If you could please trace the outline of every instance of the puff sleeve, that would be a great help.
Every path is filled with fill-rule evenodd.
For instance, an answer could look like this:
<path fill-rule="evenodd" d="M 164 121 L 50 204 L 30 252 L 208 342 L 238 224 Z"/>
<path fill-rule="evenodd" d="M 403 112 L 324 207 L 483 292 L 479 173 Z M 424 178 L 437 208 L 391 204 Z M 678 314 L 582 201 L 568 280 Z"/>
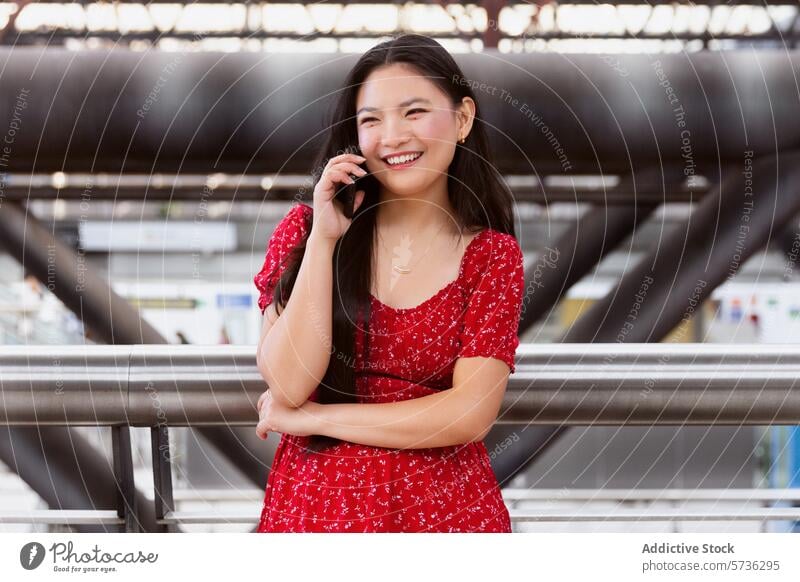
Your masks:
<path fill-rule="evenodd" d="M 310 206 L 298 202 L 291 208 L 278 223 L 272 233 L 267 244 L 264 262 L 260 270 L 254 277 L 253 281 L 260 294 L 258 301 L 258 305 L 263 315 L 267 306 L 271 303 L 275 287 L 281 275 L 287 266 L 286 261 L 291 250 L 301 241 L 310 226 L 310 221 L 306 222 L 313 210 Z"/>
<path fill-rule="evenodd" d="M 500 233 L 488 242 L 476 274 L 477 281 L 469 297 L 464 317 L 464 325 L 460 336 L 461 345 L 458 357 L 490 357 L 502 360 L 508 365 L 511 373 L 515 372 L 515 353 L 519 344 L 518 329 L 521 312 L 524 281 L 524 265 L 523 254 L 516 238 L 510 234 Z"/>

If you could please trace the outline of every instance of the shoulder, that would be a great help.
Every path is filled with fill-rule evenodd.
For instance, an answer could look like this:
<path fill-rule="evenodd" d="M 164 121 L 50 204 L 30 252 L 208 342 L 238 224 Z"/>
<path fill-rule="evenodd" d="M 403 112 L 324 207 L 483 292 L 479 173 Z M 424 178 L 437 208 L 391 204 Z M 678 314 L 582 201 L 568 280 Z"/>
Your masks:
<path fill-rule="evenodd" d="M 278 222 L 267 241 L 265 257 L 261 270 L 255 275 L 254 280 L 257 287 L 263 292 L 259 304 L 263 310 L 269 301 L 266 297 L 270 295 L 277 279 L 285 265 L 292 249 L 298 245 L 311 225 L 310 216 L 311 207 L 301 203 L 295 203 L 283 216 Z"/>
<path fill-rule="evenodd" d="M 519 244 L 517 239 L 514 235 L 496 230 L 492 228 L 486 228 L 478 235 L 481 236 L 481 242 L 485 245 L 488 243 L 493 243 L 493 245 L 501 250 L 511 248 L 519 248 Z"/>
<path fill-rule="evenodd" d="M 305 221 L 313 212 L 313 208 L 307 204 L 298 202 L 293 205 L 286 213 L 281 222 L 300 223 Z"/>
<path fill-rule="evenodd" d="M 300 203 L 295 203 L 283 216 L 277 223 L 267 241 L 266 250 L 267 257 L 265 263 L 265 268 L 273 267 L 283 259 L 301 240 L 312 226 L 310 206 Z"/>
<path fill-rule="evenodd" d="M 492 264 L 501 263 L 508 263 L 515 264 L 521 257 L 522 253 L 520 245 L 517 239 L 514 235 L 501 232 L 491 228 L 486 228 L 476 236 L 475 247 L 473 253 L 478 263 L 484 265 L 488 262 Z"/>
<path fill-rule="evenodd" d="M 523 255 L 518 240 L 511 234 L 504 233 L 491 228 L 484 228 L 471 243 L 469 260 L 465 264 L 464 273 L 468 289 L 474 289 L 483 278 L 499 277 L 504 273 L 514 273 L 523 269 Z"/>
<path fill-rule="evenodd" d="M 302 203 L 295 203 L 285 214 L 280 220 L 276 226 L 273 232 L 272 238 L 285 239 L 292 239 L 303 235 L 309 224 L 308 220 L 312 213 L 313 209 L 307 205 Z M 285 242 L 291 244 L 291 240 Z"/>

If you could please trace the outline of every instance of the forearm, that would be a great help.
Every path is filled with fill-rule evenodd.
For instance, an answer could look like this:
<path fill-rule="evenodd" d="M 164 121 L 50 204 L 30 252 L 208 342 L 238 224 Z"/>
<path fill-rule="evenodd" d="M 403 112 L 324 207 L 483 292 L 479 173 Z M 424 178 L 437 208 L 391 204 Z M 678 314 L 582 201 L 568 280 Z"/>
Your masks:
<path fill-rule="evenodd" d="M 280 316 L 266 335 L 258 349 L 258 367 L 268 384 L 274 399 L 287 406 L 300 407 L 320 383 L 328 367 L 330 359 L 332 308 L 332 258 L 335 241 L 317 238 L 313 231 L 308 239 L 305 251 L 292 292 Z"/>
<path fill-rule="evenodd" d="M 463 397 L 451 389 L 422 397 L 393 403 L 359 404 L 335 404 L 315 405 L 309 412 L 314 415 L 314 433 L 365 445 L 392 448 L 411 449 L 457 445 L 482 439 L 488 429 L 485 413 L 472 401 Z"/>

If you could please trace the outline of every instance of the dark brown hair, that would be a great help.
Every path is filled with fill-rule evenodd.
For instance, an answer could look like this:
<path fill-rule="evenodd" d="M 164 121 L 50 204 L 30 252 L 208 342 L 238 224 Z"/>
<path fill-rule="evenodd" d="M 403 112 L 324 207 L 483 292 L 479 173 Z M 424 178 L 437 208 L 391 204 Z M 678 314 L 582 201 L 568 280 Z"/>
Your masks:
<path fill-rule="evenodd" d="M 355 114 L 358 90 L 372 72 L 382 66 L 401 63 L 412 67 L 439 87 L 456 107 L 467 96 L 476 102 L 475 120 L 464 144 L 459 144 L 448 171 L 448 198 L 463 228 L 478 230 L 487 227 L 516 237 L 513 219 L 513 197 L 494 167 L 477 100 L 469 84 L 462 83 L 463 73 L 448 51 L 432 38 L 417 34 L 405 34 L 379 44 L 364 53 L 349 73 L 329 115 L 325 140 L 314 161 L 312 173 L 315 185 L 328 159 L 344 152 L 357 153 L 358 138 Z M 332 351 L 329 366 L 320 386 L 317 401 L 324 404 L 355 402 L 355 333 L 358 325 L 365 329 L 364 359 L 369 349 L 369 335 L 366 331 L 370 315 L 373 243 L 376 239 L 376 212 L 379 201 L 379 184 L 372 175 L 358 181 L 358 188 L 365 190 L 365 197 L 346 233 L 336 243 L 333 256 Z M 275 289 L 273 300 L 282 309 L 289 297 L 299 270 L 311 224 L 309 216 L 305 237 L 295 248 Z M 338 440 L 313 434 L 308 448 L 317 452 Z"/>

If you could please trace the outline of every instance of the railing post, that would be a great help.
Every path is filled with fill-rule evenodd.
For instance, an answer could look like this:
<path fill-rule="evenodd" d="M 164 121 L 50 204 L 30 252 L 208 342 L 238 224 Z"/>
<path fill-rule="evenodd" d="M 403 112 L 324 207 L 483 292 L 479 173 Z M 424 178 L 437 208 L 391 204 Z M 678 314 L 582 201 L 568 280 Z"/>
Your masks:
<path fill-rule="evenodd" d="M 151 442 L 153 469 L 155 514 L 156 520 L 164 519 L 166 513 L 174 511 L 174 504 L 171 471 L 171 460 L 169 442 L 168 428 L 162 424 L 151 428 Z M 174 532 L 179 530 L 167 523 L 164 527 L 165 532 Z"/>
<path fill-rule="evenodd" d="M 117 493 L 117 510 L 119 517 L 124 518 L 124 523 L 121 527 L 123 532 L 141 532 L 140 521 L 136 499 L 131 447 L 130 428 L 125 425 L 115 425 L 111 427 L 114 470 L 115 477 L 118 486 Z"/>

